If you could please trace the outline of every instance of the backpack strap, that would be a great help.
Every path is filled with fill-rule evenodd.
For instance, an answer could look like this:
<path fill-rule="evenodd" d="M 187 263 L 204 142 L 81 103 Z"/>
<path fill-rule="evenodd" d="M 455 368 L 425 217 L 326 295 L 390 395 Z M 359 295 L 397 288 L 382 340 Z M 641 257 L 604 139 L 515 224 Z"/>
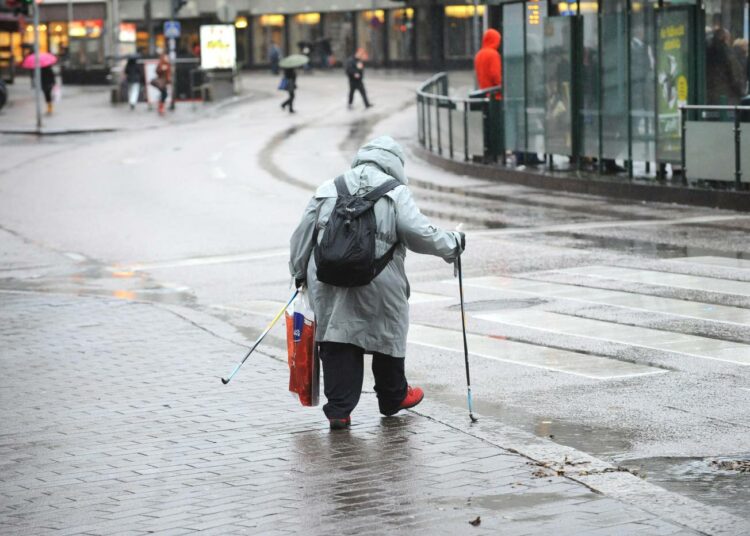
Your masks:
<path fill-rule="evenodd" d="M 402 183 L 395 179 L 391 179 L 380 186 L 372 190 L 362 197 L 373 203 L 398 186 L 400 186 Z"/>
<path fill-rule="evenodd" d="M 345 179 L 343 175 L 339 175 L 334 181 L 334 184 L 336 188 L 338 196 L 346 196 L 350 195 L 349 191 L 346 185 Z"/>

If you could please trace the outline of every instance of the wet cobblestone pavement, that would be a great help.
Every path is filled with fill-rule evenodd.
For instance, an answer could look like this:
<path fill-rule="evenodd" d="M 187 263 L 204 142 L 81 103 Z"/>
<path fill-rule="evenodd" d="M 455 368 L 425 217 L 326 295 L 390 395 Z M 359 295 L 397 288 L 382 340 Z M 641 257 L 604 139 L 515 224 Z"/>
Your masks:
<path fill-rule="evenodd" d="M 382 534 L 410 532 L 428 534 L 690 534 L 694 532 L 638 508 L 601 495 L 572 480 L 557 476 L 543 476 L 529 460 L 436 420 L 410 412 L 388 419 L 379 418 L 373 394 L 365 394 L 350 432 L 330 433 L 319 409 L 303 410 L 286 392 L 286 365 L 265 355 L 256 355 L 233 385 L 222 387 L 217 378 L 242 351 L 239 345 L 170 311 L 153 305 L 108 299 L 3 292 L 0 307 L 1 384 L 0 437 L 0 533 L 5 534 L 219 534 Z M 479 526 L 468 524 L 479 516 Z"/>

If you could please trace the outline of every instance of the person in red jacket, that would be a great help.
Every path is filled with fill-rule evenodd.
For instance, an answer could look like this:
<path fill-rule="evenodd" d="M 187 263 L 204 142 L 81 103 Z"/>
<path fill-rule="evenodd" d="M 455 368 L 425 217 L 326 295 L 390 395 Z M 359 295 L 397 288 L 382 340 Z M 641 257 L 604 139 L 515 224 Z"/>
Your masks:
<path fill-rule="evenodd" d="M 501 35 L 496 29 L 488 29 L 483 36 L 482 48 L 477 53 L 474 59 L 475 70 L 479 89 L 483 89 L 496 86 L 502 86 L 502 59 L 498 49 L 501 43 Z M 501 93 L 497 93 L 497 98 L 502 99 Z"/>

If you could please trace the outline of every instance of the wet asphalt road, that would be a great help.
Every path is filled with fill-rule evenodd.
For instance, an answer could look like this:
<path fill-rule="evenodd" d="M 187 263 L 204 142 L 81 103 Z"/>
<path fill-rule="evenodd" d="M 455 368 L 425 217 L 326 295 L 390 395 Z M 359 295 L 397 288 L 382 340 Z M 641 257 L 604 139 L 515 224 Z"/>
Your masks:
<path fill-rule="evenodd" d="M 3 270 L 1 288 L 115 296 L 124 299 L 174 303 L 206 311 L 232 323 L 252 341 L 290 292 L 286 260 L 287 241 L 315 185 L 345 170 L 359 144 L 375 134 L 391 134 L 407 147 L 410 184 L 423 212 L 450 229 L 461 223 L 469 238 L 464 267 L 476 412 L 641 471 L 649 479 L 703 501 L 728 507 L 741 505 L 748 492 L 747 478 L 713 469 L 708 461 L 718 457 L 750 457 L 750 216 L 705 208 L 618 201 L 489 182 L 452 175 L 418 160 L 410 149 L 416 141 L 416 112 L 411 103 L 416 77 L 369 79 L 375 109 L 345 109 L 345 79 L 318 75 L 301 79 L 296 116 L 280 112 L 271 77 L 257 77 L 258 98 L 191 123 L 144 131 L 37 140 L 0 136 L 0 224 Z M 426 387 L 427 395 L 462 408 L 465 402 L 464 358 L 453 340 L 461 327 L 453 268 L 442 261 L 411 254 L 406 261 L 413 294 L 411 324 L 416 325 L 406 368 L 412 382 Z M 283 330 L 277 326 L 268 343 L 283 348 Z"/>

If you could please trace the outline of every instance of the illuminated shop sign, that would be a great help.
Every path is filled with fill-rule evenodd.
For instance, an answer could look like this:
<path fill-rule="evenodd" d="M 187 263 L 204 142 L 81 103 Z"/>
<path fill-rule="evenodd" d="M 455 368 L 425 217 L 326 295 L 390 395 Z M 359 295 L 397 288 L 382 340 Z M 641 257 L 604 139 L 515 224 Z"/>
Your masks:
<path fill-rule="evenodd" d="M 527 20 L 529 25 L 539 25 L 541 20 L 541 12 L 540 7 L 537 0 L 527 2 Z"/>

